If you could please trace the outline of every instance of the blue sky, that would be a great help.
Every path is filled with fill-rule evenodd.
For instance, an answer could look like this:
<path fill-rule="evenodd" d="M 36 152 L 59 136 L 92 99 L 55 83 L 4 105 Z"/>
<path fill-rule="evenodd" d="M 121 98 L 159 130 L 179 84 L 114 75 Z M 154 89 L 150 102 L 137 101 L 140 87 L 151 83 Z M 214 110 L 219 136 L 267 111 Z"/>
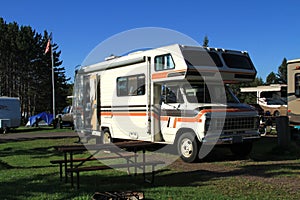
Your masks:
<path fill-rule="evenodd" d="M 276 72 L 284 57 L 288 59 L 300 58 L 300 18 L 299 13 L 300 1 L 295 0 L 275 1 L 254 0 L 250 1 L 196 1 L 159 1 L 155 0 L 149 1 L 134 0 L 122 1 L 102 1 L 98 0 L 78 1 L 54 0 L 50 1 L 30 0 L 7 0 L 1 1 L 0 14 L 7 22 L 15 21 L 21 25 L 29 25 L 41 33 L 45 30 L 53 32 L 54 40 L 62 52 L 61 57 L 68 77 L 73 77 L 75 66 L 81 64 L 89 53 L 100 43 L 110 37 L 121 32 L 136 28 L 147 27 L 161 27 L 178 31 L 189 36 L 201 44 L 205 35 L 209 38 L 209 46 L 230 49 L 244 50 L 248 51 L 258 71 L 258 75 L 264 79 L 271 71 Z"/>

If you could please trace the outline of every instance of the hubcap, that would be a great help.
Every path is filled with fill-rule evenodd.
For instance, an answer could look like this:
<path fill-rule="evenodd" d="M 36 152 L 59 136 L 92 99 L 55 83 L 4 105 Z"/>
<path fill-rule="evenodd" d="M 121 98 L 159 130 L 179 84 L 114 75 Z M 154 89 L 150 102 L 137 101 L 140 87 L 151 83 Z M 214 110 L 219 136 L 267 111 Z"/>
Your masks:
<path fill-rule="evenodd" d="M 191 156 L 193 152 L 193 148 L 192 141 L 190 139 L 186 138 L 182 140 L 181 145 L 181 152 L 184 157 L 189 157 Z"/>
<path fill-rule="evenodd" d="M 104 133 L 103 138 L 103 142 L 104 144 L 108 144 L 111 143 L 111 139 L 109 133 Z"/>

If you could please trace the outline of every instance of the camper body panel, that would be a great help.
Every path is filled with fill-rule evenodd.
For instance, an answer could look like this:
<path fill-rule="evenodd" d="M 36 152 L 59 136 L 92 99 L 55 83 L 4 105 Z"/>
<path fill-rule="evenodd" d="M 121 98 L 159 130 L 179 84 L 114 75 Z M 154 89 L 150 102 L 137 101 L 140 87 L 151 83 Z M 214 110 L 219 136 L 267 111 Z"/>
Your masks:
<path fill-rule="evenodd" d="M 147 96 L 145 89 L 141 88 L 145 83 L 148 78 L 147 71 L 145 70 L 147 67 L 147 61 L 129 66 L 111 69 L 107 71 L 108 70 L 100 72 L 101 80 L 101 104 L 100 108 L 101 124 L 100 126 L 103 131 L 109 123 L 111 127 L 110 131 L 112 138 L 135 139 L 147 141 L 151 141 L 150 134 L 147 133 L 148 120 L 147 116 L 148 116 Z"/>
<path fill-rule="evenodd" d="M 286 63 L 288 63 L 287 69 L 288 73 L 288 112 L 289 122 L 291 126 L 293 126 L 300 125 L 300 59 L 296 59 L 298 60 L 290 60 Z"/>

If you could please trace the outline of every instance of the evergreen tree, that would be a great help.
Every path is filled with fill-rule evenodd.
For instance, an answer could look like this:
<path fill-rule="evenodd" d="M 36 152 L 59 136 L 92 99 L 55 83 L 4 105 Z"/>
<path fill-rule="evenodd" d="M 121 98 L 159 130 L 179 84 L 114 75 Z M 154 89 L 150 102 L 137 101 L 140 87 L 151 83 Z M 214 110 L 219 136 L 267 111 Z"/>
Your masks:
<path fill-rule="evenodd" d="M 278 79 L 278 83 L 285 84 L 287 83 L 287 60 L 288 59 L 284 58 L 281 64 L 278 68 L 278 75 L 277 73 Z"/>
<path fill-rule="evenodd" d="M 278 83 L 278 79 L 275 73 L 273 72 L 271 72 L 266 78 L 266 83 L 267 85 L 272 84 L 277 84 Z"/>
<path fill-rule="evenodd" d="M 16 22 L 10 23 L 6 23 L 4 19 L 0 17 L 0 96 L 20 97 L 22 116 L 25 117 L 36 114 L 43 111 L 52 111 L 52 84 L 52 71 L 51 56 L 44 53 L 49 35 L 47 31 L 44 31 L 43 35 L 38 33 L 29 26 L 19 26 Z M 69 88 L 68 82 L 70 79 L 65 76 L 65 70 L 60 59 L 60 52 L 57 44 L 53 44 L 54 67 L 55 77 L 56 97 L 56 106 L 60 108 L 66 105 L 66 99 Z"/>
<path fill-rule="evenodd" d="M 203 45 L 201 46 L 205 47 L 208 47 L 209 40 L 207 35 L 206 35 L 203 40 Z"/>

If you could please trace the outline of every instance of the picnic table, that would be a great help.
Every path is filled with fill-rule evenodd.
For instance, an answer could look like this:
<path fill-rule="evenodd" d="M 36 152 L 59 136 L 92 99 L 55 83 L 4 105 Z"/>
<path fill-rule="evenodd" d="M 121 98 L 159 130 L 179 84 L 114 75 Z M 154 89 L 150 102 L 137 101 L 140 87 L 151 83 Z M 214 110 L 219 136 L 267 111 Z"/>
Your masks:
<path fill-rule="evenodd" d="M 146 161 L 146 157 L 145 153 L 147 147 L 152 146 L 154 143 L 142 141 L 125 141 L 127 142 L 122 142 L 107 144 L 88 144 L 55 146 L 56 150 L 63 153 L 63 159 L 59 160 L 55 160 L 49 161 L 53 164 L 59 164 L 60 176 L 61 182 L 63 178 L 63 167 L 64 169 L 65 182 L 68 182 L 68 173 L 70 173 L 71 185 L 74 186 L 74 182 L 73 173 L 76 173 L 77 177 L 77 187 L 79 190 L 79 173 L 85 171 L 90 171 L 103 170 L 115 168 L 127 168 L 127 171 L 130 175 L 130 168 L 134 167 L 135 173 L 133 174 L 137 175 L 137 169 L 139 168 L 143 170 L 143 176 L 145 181 L 147 181 L 145 175 L 146 171 L 146 166 L 152 166 L 152 177 L 150 183 L 154 183 L 154 178 L 155 166 L 160 165 L 166 163 L 162 161 Z M 117 164 L 93 166 L 89 166 L 81 167 L 86 162 L 96 160 L 105 160 L 116 159 L 118 158 L 124 159 L 127 162 L 123 164 Z M 88 157 L 74 158 L 74 154 L 81 154 L 88 149 L 91 153 Z M 142 151 L 142 162 L 138 162 L 138 151 Z M 109 156 L 101 154 L 100 151 L 110 152 Z M 128 152 L 124 153 L 124 147 Z M 73 164 L 78 163 L 77 166 Z"/>

